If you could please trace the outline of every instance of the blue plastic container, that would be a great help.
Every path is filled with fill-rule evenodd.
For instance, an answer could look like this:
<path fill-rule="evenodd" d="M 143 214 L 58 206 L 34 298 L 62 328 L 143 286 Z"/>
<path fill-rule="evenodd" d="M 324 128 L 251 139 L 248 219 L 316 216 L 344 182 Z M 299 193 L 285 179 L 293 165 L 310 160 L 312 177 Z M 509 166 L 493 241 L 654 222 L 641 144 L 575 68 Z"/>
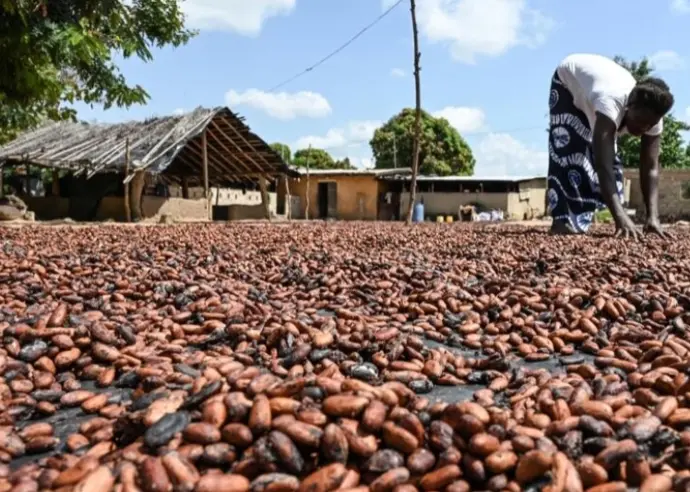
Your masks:
<path fill-rule="evenodd" d="M 413 222 L 418 223 L 423 222 L 424 220 L 424 204 L 422 203 L 417 203 L 414 205 L 413 214 Z"/>

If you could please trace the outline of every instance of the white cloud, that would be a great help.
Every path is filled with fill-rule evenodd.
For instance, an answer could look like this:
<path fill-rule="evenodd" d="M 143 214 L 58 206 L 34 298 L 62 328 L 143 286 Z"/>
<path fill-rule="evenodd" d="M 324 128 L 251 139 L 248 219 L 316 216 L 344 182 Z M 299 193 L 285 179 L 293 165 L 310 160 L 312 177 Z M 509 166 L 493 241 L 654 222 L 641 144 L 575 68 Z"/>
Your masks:
<path fill-rule="evenodd" d="M 185 109 L 181 108 L 178 108 L 174 110 L 172 114 L 177 116 L 182 115 L 186 112 Z"/>
<path fill-rule="evenodd" d="M 449 106 L 431 114 L 435 117 L 439 117 L 444 118 L 461 134 L 469 132 L 477 131 L 484 128 L 486 119 L 484 111 L 480 108 L 466 107 L 460 107 Z"/>
<path fill-rule="evenodd" d="M 512 176 L 545 175 L 548 169 L 548 152 L 540 148 L 529 147 L 507 133 L 492 133 L 483 138 L 477 146 L 472 148 L 477 163 L 475 167 L 475 175 L 487 176 L 512 175 Z"/>
<path fill-rule="evenodd" d="M 372 137 L 374 132 L 382 123 L 378 121 L 352 121 L 344 127 L 334 128 L 327 131 L 325 135 L 320 136 L 316 135 L 311 135 L 300 138 L 293 146 L 296 150 L 306 148 L 310 145 L 315 148 L 319 148 L 327 150 L 338 149 L 343 149 L 347 147 L 357 147 L 364 143 L 368 143 Z"/>
<path fill-rule="evenodd" d="M 261 32 L 263 24 L 268 18 L 291 13 L 296 5 L 296 0 L 187 0 L 182 3 L 182 8 L 187 17 L 187 23 L 190 27 L 205 30 L 215 30 L 232 31 L 245 36 L 256 36 Z"/>
<path fill-rule="evenodd" d="M 343 159 L 346 157 L 349 159 L 351 164 L 355 167 L 359 169 L 366 169 L 374 167 L 374 162 L 373 158 L 369 157 L 362 157 L 344 156 L 338 156 L 333 159 Z"/>
<path fill-rule="evenodd" d="M 669 50 L 661 50 L 649 56 L 649 61 L 651 65 L 655 70 L 664 71 L 679 70 L 685 67 L 685 61 L 677 52 Z"/>
<path fill-rule="evenodd" d="M 294 93 L 280 92 L 273 93 L 262 91 L 258 89 L 250 89 L 243 92 L 231 90 L 226 93 L 225 100 L 229 107 L 243 105 L 263 112 L 275 118 L 283 120 L 290 120 L 299 117 L 319 118 L 327 116 L 332 110 L 328 100 L 321 94 L 308 91 L 302 91 Z"/>
<path fill-rule="evenodd" d="M 670 5 L 670 9 L 674 12 L 680 14 L 685 14 L 690 13 L 690 0 L 671 0 Z"/>
<path fill-rule="evenodd" d="M 291 147 L 296 150 L 312 147 L 326 150 L 337 160 L 348 157 L 352 165 L 358 168 L 373 168 L 374 164 L 369 143 L 376 129 L 383 124 L 379 121 L 367 120 L 352 121 L 343 127 L 333 128 L 327 131 L 325 135 L 311 135 L 300 138 Z"/>
<path fill-rule="evenodd" d="M 473 64 L 478 56 L 496 57 L 517 46 L 535 47 L 544 43 L 547 37 L 555 26 L 555 22 L 538 10 L 529 8 L 527 0 L 427 0 L 418 3 L 418 19 L 421 32 L 429 41 L 448 44 L 451 55 L 456 61 Z M 384 8 L 391 5 L 391 0 L 383 0 Z"/>
<path fill-rule="evenodd" d="M 401 78 L 406 76 L 406 75 L 405 71 L 399 68 L 393 68 L 391 71 L 391 76 Z"/>
<path fill-rule="evenodd" d="M 548 168 L 548 153 L 545 146 L 535 147 L 527 145 L 507 133 L 494 132 L 478 138 L 478 143 L 471 146 L 476 161 L 475 174 L 485 176 L 507 175 L 512 176 L 537 175 L 545 175 Z M 373 167 L 374 163 L 369 145 L 374 132 L 382 123 L 378 121 L 353 121 L 342 127 L 332 128 L 322 135 L 313 135 L 302 137 L 290 146 L 295 150 L 307 148 L 310 144 L 315 148 L 326 149 L 336 160 L 348 157 L 353 165 L 359 168 Z M 437 117 L 444 117 L 461 133 L 489 129 L 485 114 L 480 108 L 448 106 L 431 114 Z M 690 108 L 688 108 L 688 116 L 690 119 Z"/>

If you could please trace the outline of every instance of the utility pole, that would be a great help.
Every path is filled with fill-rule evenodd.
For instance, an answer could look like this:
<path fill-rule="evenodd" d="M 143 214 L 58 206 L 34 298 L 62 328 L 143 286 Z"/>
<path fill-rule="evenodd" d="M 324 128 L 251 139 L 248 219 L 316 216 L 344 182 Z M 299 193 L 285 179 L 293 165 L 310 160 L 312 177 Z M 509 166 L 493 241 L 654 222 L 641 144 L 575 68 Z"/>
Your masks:
<path fill-rule="evenodd" d="M 421 102 L 420 79 L 420 56 L 418 38 L 418 32 L 416 14 L 416 7 L 415 0 L 410 0 L 410 6 L 413 36 L 414 54 L 415 99 L 416 104 L 415 125 L 413 141 L 413 151 L 412 172 L 410 192 L 410 199 L 406 218 L 407 224 L 411 224 L 413 211 L 416 199 L 416 190 L 419 161 L 419 144 L 421 129 Z"/>

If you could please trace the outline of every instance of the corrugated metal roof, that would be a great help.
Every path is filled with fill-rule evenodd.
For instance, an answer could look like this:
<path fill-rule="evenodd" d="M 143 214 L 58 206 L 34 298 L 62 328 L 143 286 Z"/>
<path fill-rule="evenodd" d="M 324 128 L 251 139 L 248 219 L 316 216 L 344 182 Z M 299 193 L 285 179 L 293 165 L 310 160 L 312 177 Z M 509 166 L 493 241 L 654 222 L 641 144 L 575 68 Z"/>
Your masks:
<path fill-rule="evenodd" d="M 420 175 L 416 178 L 418 182 L 423 181 L 427 182 L 432 181 L 455 182 L 521 182 L 539 179 L 546 179 L 546 175 L 518 176 L 438 176 Z M 393 176 L 385 176 L 380 179 L 386 180 L 398 180 L 411 181 L 411 175 L 395 175 Z"/>
<path fill-rule="evenodd" d="M 411 174 L 412 170 L 409 168 L 396 168 L 394 169 L 310 169 L 308 174 L 311 176 L 338 175 L 360 175 L 383 176 L 391 174 Z M 292 166 L 292 168 L 298 172 L 302 176 L 306 176 L 307 172 L 306 168 Z"/>

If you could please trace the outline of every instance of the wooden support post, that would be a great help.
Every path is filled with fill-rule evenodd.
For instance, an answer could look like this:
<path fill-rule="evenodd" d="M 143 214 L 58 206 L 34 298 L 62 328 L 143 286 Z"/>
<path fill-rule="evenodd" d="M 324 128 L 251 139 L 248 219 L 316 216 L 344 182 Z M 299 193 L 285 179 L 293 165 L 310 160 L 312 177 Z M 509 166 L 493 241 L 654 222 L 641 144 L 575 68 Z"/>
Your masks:
<path fill-rule="evenodd" d="M 309 220 L 310 196 L 310 178 L 309 173 L 310 165 L 311 143 L 308 148 L 306 159 L 306 176 L 307 180 L 306 187 L 306 194 L 305 215 L 305 220 Z"/>
<path fill-rule="evenodd" d="M 410 0 L 410 6 L 413 35 L 414 59 L 415 97 L 416 106 L 415 107 L 415 123 L 413 143 L 413 154 L 412 171 L 410 195 L 410 200 L 407 213 L 407 223 L 411 224 L 413 209 L 415 204 L 416 196 L 417 179 L 419 163 L 419 149 L 421 129 L 421 101 L 420 78 L 420 57 L 418 37 L 418 32 L 416 16 L 416 9 L 415 0 Z"/>
<path fill-rule="evenodd" d="M 132 218 L 136 221 L 141 220 L 144 216 L 142 208 L 142 204 L 143 194 L 146 182 L 146 175 L 144 170 L 136 170 L 133 178 L 130 183 L 130 207 Z"/>
<path fill-rule="evenodd" d="M 0 166 L 0 198 L 4 197 L 4 166 Z"/>
<path fill-rule="evenodd" d="M 131 217 L 130 198 L 130 192 L 129 194 L 130 184 L 128 180 L 124 184 L 124 202 L 125 214 L 126 222 L 131 222 L 132 216 Z M 125 160 L 125 169 L 124 176 L 125 180 L 128 178 L 129 174 L 130 161 L 131 157 L 130 152 L 130 143 L 128 137 L 126 141 Z"/>
<path fill-rule="evenodd" d="M 259 184 L 262 202 L 264 210 L 264 215 L 267 220 L 271 221 L 270 210 L 270 201 L 267 186 L 267 180 L 263 175 L 259 177 Z"/>
<path fill-rule="evenodd" d="M 53 169 L 52 172 L 52 179 L 51 192 L 52 196 L 57 197 L 61 196 L 60 195 L 59 171 L 57 169 Z"/>
<path fill-rule="evenodd" d="M 185 199 L 189 199 L 189 188 L 188 177 L 183 175 L 182 180 L 182 197 Z"/>
<path fill-rule="evenodd" d="M 204 196 L 206 200 L 207 205 L 208 219 L 212 221 L 212 212 L 211 201 L 209 186 L 208 158 L 207 132 L 205 129 L 202 135 L 202 154 L 203 176 Z"/>
<path fill-rule="evenodd" d="M 285 177 L 286 197 L 285 195 L 286 205 L 286 216 L 288 221 L 292 220 L 291 219 L 291 205 L 292 203 L 290 194 L 289 183 L 289 177 L 286 173 Z"/>
<path fill-rule="evenodd" d="M 25 166 L 25 178 L 26 196 L 30 197 L 31 195 L 31 186 L 30 171 L 31 173 L 30 165 L 27 163 Z"/>

